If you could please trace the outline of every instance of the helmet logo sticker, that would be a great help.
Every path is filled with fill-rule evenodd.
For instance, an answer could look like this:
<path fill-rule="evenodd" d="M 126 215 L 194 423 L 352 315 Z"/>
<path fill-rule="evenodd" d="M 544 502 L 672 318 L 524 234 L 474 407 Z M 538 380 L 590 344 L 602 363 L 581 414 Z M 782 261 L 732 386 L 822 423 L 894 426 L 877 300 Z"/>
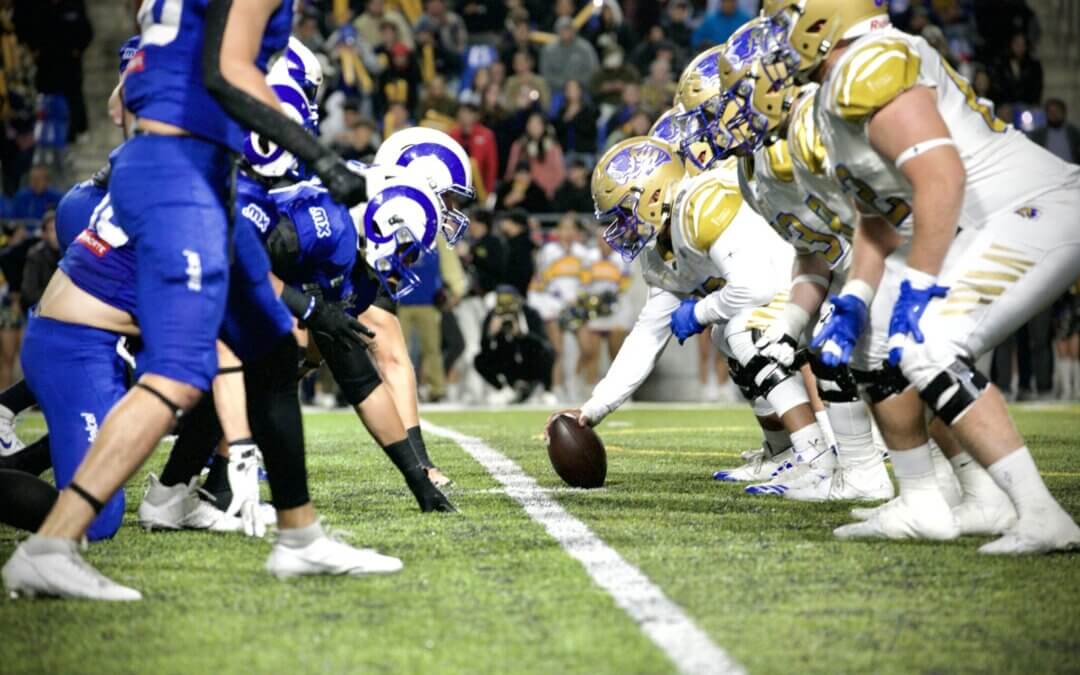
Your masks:
<path fill-rule="evenodd" d="M 671 155 L 655 145 L 643 144 L 628 148 L 615 155 L 608 164 L 606 171 L 607 175 L 619 185 L 625 185 L 636 179 L 648 176 L 660 166 L 671 161 Z"/>

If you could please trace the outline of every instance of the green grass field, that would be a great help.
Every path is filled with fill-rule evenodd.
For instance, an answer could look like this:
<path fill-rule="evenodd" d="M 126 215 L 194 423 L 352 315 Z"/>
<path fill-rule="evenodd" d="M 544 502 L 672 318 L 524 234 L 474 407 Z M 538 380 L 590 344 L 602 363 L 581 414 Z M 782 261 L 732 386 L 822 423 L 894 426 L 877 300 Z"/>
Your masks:
<path fill-rule="evenodd" d="M 145 533 L 136 526 L 134 512 L 146 481 L 142 472 L 130 483 L 126 524 L 113 542 L 92 547 L 86 557 L 108 575 L 142 590 L 145 601 L 126 605 L 49 601 L 0 601 L 0 673 L 361 673 L 667 673 L 674 667 L 606 593 L 456 443 L 428 436 L 431 453 L 456 483 L 449 491 L 461 514 L 422 516 L 391 465 L 347 414 L 316 414 L 306 417 L 311 484 L 325 524 L 352 532 L 352 541 L 404 558 L 407 568 L 397 576 L 363 579 L 312 578 L 281 583 L 262 572 L 269 542 L 207 533 Z M 608 485 L 600 491 L 554 491 L 557 501 L 651 579 L 718 644 L 751 672 L 889 673 L 896 672 L 1080 672 L 1080 555 L 1017 559 L 986 558 L 975 553 L 981 538 L 946 543 L 838 543 L 829 531 L 846 520 L 850 504 L 807 505 L 742 494 L 739 487 L 711 481 L 712 470 L 738 464 L 737 453 L 759 440 L 748 409 L 663 408 L 620 411 L 599 429 L 609 451 Z M 1053 492 L 1073 515 L 1080 515 L 1080 407 L 1013 411 Z M 482 439 L 514 460 L 545 487 L 559 487 L 540 439 L 544 412 L 426 414 L 430 421 Z M 0 527 L 0 557 L 6 560 L 21 535 Z M 30 418 L 19 431 L 28 440 L 42 431 L 40 418 Z M 166 460 L 161 449 L 145 467 L 156 472 Z"/>

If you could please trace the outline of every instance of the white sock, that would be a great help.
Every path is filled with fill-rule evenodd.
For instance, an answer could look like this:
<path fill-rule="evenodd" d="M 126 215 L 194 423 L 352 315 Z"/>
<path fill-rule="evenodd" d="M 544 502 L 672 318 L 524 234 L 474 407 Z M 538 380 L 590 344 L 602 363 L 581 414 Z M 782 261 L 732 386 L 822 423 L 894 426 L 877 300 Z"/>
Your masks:
<path fill-rule="evenodd" d="M 831 403 L 828 409 L 828 416 L 835 436 L 839 465 L 847 467 L 870 465 L 881 462 L 883 458 L 874 444 L 871 419 L 868 408 L 864 402 L 860 400 L 851 402 Z"/>
<path fill-rule="evenodd" d="M 812 423 L 790 434 L 796 464 L 808 464 L 817 469 L 828 470 L 835 466 L 835 454 L 825 440 L 821 430 L 816 423 Z"/>
<path fill-rule="evenodd" d="M 773 430 L 763 429 L 764 441 L 764 447 L 771 457 L 783 452 L 790 448 L 792 444 L 790 435 L 785 429 Z"/>
<path fill-rule="evenodd" d="M 987 471 L 966 452 L 962 451 L 959 454 L 949 459 L 955 475 L 961 486 L 964 500 L 996 500 L 1001 495 L 1001 491 Z"/>
<path fill-rule="evenodd" d="M 317 520 L 307 526 L 297 528 L 279 529 L 278 534 L 278 542 L 287 547 L 292 548 L 303 548 L 324 536 L 320 521 Z"/>
<path fill-rule="evenodd" d="M 15 417 L 15 413 L 11 410 L 5 406 L 0 405 L 0 420 L 5 420 L 9 422 L 9 423 L 13 421 Z"/>
<path fill-rule="evenodd" d="M 1021 517 L 1027 512 L 1057 504 L 1044 484 L 1027 446 L 1023 446 L 988 467 L 987 470 L 996 484 L 1008 494 Z"/>
<path fill-rule="evenodd" d="M 929 445 L 924 444 L 908 450 L 896 450 L 890 448 L 889 452 L 893 467 L 894 474 L 899 484 L 901 494 L 908 493 L 920 493 L 931 492 L 940 494 L 938 487 Z"/>
<path fill-rule="evenodd" d="M 928 443 L 939 490 L 950 507 L 960 504 L 963 498 L 962 488 L 950 462 L 935 441 L 931 438 Z"/>
<path fill-rule="evenodd" d="M 828 445 L 834 449 L 838 447 L 838 443 L 836 435 L 830 419 L 828 409 L 820 411 L 816 411 L 815 415 L 818 425 L 821 430 Z"/>

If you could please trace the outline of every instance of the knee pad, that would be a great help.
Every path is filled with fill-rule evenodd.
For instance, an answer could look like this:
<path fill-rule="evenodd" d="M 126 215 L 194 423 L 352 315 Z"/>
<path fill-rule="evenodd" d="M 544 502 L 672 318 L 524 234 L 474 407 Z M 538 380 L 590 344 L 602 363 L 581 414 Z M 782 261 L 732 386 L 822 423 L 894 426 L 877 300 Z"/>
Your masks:
<path fill-rule="evenodd" d="M 988 387 L 989 381 L 966 360 L 958 359 L 947 368 L 939 372 L 926 387 L 920 389 L 920 396 L 937 416 L 950 426 L 956 422 L 975 402 Z"/>
<path fill-rule="evenodd" d="M 747 377 L 756 388 L 759 395 L 767 398 L 774 389 L 793 377 L 794 373 L 782 365 L 757 353 L 743 366 Z"/>
<path fill-rule="evenodd" d="M 911 385 L 900 369 L 886 364 L 879 369 L 871 371 L 851 371 L 858 385 L 864 389 L 873 404 L 877 404 L 892 396 L 903 392 Z"/>
<path fill-rule="evenodd" d="M 824 401 L 832 403 L 840 403 L 851 402 L 859 400 L 858 385 L 851 371 L 845 365 L 833 366 L 828 366 L 815 356 L 811 356 L 809 362 L 816 379 L 819 396 Z"/>

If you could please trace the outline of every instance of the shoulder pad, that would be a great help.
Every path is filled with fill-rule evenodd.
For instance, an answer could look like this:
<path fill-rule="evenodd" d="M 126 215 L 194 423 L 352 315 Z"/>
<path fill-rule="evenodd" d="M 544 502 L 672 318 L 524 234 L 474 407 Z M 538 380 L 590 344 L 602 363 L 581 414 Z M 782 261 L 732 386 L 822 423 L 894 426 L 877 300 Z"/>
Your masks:
<path fill-rule="evenodd" d="M 685 241 L 700 251 L 707 252 L 732 222 L 742 205 L 743 201 L 739 188 L 714 181 L 708 181 L 698 185 L 688 196 L 684 209 L 685 216 L 681 225 Z"/>
<path fill-rule="evenodd" d="M 765 152 L 770 173 L 777 179 L 784 182 L 792 182 L 794 179 L 794 175 L 791 157 L 787 141 L 781 139 L 766 147 Z"/>
<path fill-rule="evenodd" d="M 841 65 L 833 80 L 830 92 L 830 102 L 834 112 L 849 120 L 858 120 L 866 118 L 915 85 L 918 79 L 922 59 L 913 45 L 904 39 L 891 37 L 884 39 L 872 39 L 863 44 L 855 43 Z"/>
<path fill-rule="evenodd" d="M 789 131 L 789 147 L 794 161 L 798 162 L 809 171 L 816 175 L 822 175 L 825 171 L 827 152 L 815 125 L 813 100 L 796 107 Z"/>

